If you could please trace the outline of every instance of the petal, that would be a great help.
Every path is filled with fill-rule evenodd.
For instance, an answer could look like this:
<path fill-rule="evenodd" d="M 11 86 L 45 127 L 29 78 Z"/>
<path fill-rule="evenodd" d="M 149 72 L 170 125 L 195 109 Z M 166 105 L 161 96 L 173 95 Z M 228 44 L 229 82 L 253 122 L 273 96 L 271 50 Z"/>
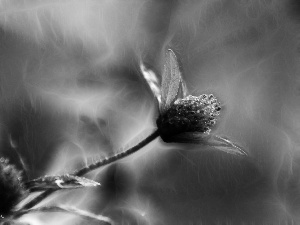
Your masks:
<path fill-rule="evenodd" d="M 187 133 L 182 133 L 178 135 L 170 136 L 172 137 L 165 138 L 162 140 L 168 143 L 182 143 L 199 144 L 212 147 L 217 150 L 218 150 L 231 154 L 242 156 L 248 156 L 247 152 L 241 147 L 237 144 L 224 137 L 219 136 L 196 132 L 185 132 Z"/>
<path fill-rule="evenodd" d="M 208 139 L 207 144 L 208 145 L 215 148 L 216 149 L 231 154 L 244 156 L 248 156 L 248 154 L 244 151 L 242 147 L 226 138 L 216 135 L 212 135 L 210 139 Z"/>
<path fill-rule="evenodd" d="M 154 96 L 157 100 L 159 105 L 161 104 L 161 92 L 159 83 L 157 75 L 153 71 L 149 69 L 141 62 L 140 64 L 140 68 L 143 76 L 150 88 Z"/>
<path fill-rule="evenodd" d="M 186 89 L 184 84 L 183 83 L 182 77 L 179 65 L 179 63 L 175 54 L 172 49 L 168 49 L 166 53 L 165 59 L 164 70 L 162 75 L 161 96 L 162 94 L 161 105 L 161 113 L 164 113 L 170 106 L 174 101 L 178 95 L 179 90 L 180 88 L 182 89 L 182 93 L 186 93 Z"/>

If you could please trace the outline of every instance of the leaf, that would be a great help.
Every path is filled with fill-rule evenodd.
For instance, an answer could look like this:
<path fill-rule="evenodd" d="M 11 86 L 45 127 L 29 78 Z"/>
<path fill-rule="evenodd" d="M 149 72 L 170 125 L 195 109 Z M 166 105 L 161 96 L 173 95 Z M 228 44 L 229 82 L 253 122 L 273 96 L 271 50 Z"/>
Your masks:
<path fill-rule="evenodd" d="M 163 113 L 170 107 L 171 103 L 173 103 L 178 93 L 181 81 L 183 83 L 178 61 L 176 56 L 172 49 L 168 49 L 166 53 L 166 55 L 164 69 L 162 76 L 162 80 L 161 93 L 162 97 L 161 102 L 161 108 L 160 106 L 161 113 Z M 182 89 L 183 89 L 182 92 L 186 92 L 185 91 L 184 85 L 181 85 Z"/>
<path fill-rule="evenodd" d="M 32 213 L 40 213 L 45 212 L 49 213 L 54 212 L 59 212 L 72 214 L 83 218 L 84 219 L 91 221 L 95 221 L 99 223 L 99 224 L 103 224 L 110 225 L 114 224 L 112 220 L 110 218 L 100 215 L 93 214 L 93 213 L 78 209 L 73 207 L 65 206 L 44 206 L 46 207 L 35 208 L 33 209 L 23 210 L 15 212 L 15 217 L 19 217 L 25 214 Z"/>
<path fill-rule="evenodd" d="M 145 67 L 145 66 L 141 61 L 140 66 L 140 68 L 144 78 L 148 84 L 154 96 L 157 100 L 159 105 L 161 104 L 161 92 L 157 76 L 156 75 L 153 71 Z"/>
<path fill-rule="evenodd" d="M 15 220 L 7 219 L 9 220 L 0 221 L 0 225 L 29 225 L 31 224 L 20 222 Z"/>
<path fill-rule="evenodd" d="M 92 187 L 100 185 L 100 183 L 94 181 L 83 177 L 73 176 L 75 175 L 64 174 L 66 175 L 50 176 L 46 176 L 35 179 L 26 183 L 25 184 L 25 185 L 29 190 L 34 191 L 38 191 L 50 189 L 70 189 L 86 187 Z"/>

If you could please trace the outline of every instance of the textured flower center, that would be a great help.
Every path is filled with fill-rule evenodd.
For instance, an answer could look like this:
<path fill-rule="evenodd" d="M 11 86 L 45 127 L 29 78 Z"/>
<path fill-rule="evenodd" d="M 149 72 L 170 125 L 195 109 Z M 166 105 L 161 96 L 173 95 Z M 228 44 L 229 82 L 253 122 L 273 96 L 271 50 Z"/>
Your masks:
<path fill-rule="evenodd" d="M 204 94 L 198 97 L 190 95 L 185 98 L 181 99 L 177 99 L 171 106 L 164 114 L 159 116 L 157 123 L 159 129 L 161 133 L 162 138 L 175 135 L 186 132 L 195 132 L 208 133 L 211 131 L 211 127 L 216 123 L 217 117 L 220 113 L 221 108 L 220 104 L 216 98 L 212 94 L 208 95 Z"/>

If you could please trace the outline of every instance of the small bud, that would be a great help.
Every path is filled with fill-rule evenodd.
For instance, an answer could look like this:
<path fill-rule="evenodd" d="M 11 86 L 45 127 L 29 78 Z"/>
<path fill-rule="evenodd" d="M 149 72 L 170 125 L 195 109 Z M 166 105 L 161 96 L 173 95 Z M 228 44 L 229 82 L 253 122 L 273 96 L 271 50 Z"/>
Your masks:
<path fill-rule="evenodd" d="M 1 198 L 0 205 L 0 214 L 6 216 L 21 199 L 24 195 L 25 193 L 25 189 L 23 184 L 22 181 L 21 171 L 17 170 L 13 165 L 9 164 L 8 160 L 4 158 L 0 158 L 0 200 Z"/>
<path fill-rule="evenodd" d="M 26 182 L 25 184 L 26 188 L 30 190 L 31 191 L 38 191 L 50 189 L 70 189 L 88 187 L 93 187 L 98 186 L 101 184 L 99 183 L 94 181 L 83 177 L 80 177 L 68 174 L 63 174 L 65 175 L 61 175 L 53 176 L 48 175 Z"/>
<path fill-rule="evenodd" d="M 207 134 L 211 131 L 211 127 L 215 125 L 216 121 L 221 109 L 220 104 L 216 98 L 212 94 L 208 95 L 204 94 L 198 97 L 190 95 L 182 99 L 177 99 L 170 107 L 166 112 L 159 116 L 157 120 L 157 125 L 160 132 L 161 138 L 166 142 L 170 142 L 173 136 L 183 133 L 190 132 L 198 132 Z"/>

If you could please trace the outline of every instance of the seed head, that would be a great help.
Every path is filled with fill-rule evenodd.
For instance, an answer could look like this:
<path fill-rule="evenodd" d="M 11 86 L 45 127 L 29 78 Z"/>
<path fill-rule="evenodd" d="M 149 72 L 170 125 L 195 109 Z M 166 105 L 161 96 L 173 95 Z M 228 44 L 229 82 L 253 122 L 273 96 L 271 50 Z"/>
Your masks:
<path fill-rule="evenodd" d="M 159 116 L 157 120 L 157 125 L 161 135 L 161 138 L 166 142 L 170 142 L 170 139 L 175 135 L 188 132 L 197 132 L 209 134 L 212 126 L 216 123 L 217 117 L 220 113 L 221 108 L 220 104 L 216 98 L 212 94 L 208 95 L 204 94 L 198 97 L 190 95 L 182 99 L 177 99 L 170 107 L 166 112 Z"/>
<path fill-rule="evenodd" d="M 22 181 L 21 171 L 17 170 L 13 165 L 9 164 L 8 160 L 4 158 L 0 158 L 0 215 L 7 215 L 19 201 L 25 193 L 25 190 Z"/>

